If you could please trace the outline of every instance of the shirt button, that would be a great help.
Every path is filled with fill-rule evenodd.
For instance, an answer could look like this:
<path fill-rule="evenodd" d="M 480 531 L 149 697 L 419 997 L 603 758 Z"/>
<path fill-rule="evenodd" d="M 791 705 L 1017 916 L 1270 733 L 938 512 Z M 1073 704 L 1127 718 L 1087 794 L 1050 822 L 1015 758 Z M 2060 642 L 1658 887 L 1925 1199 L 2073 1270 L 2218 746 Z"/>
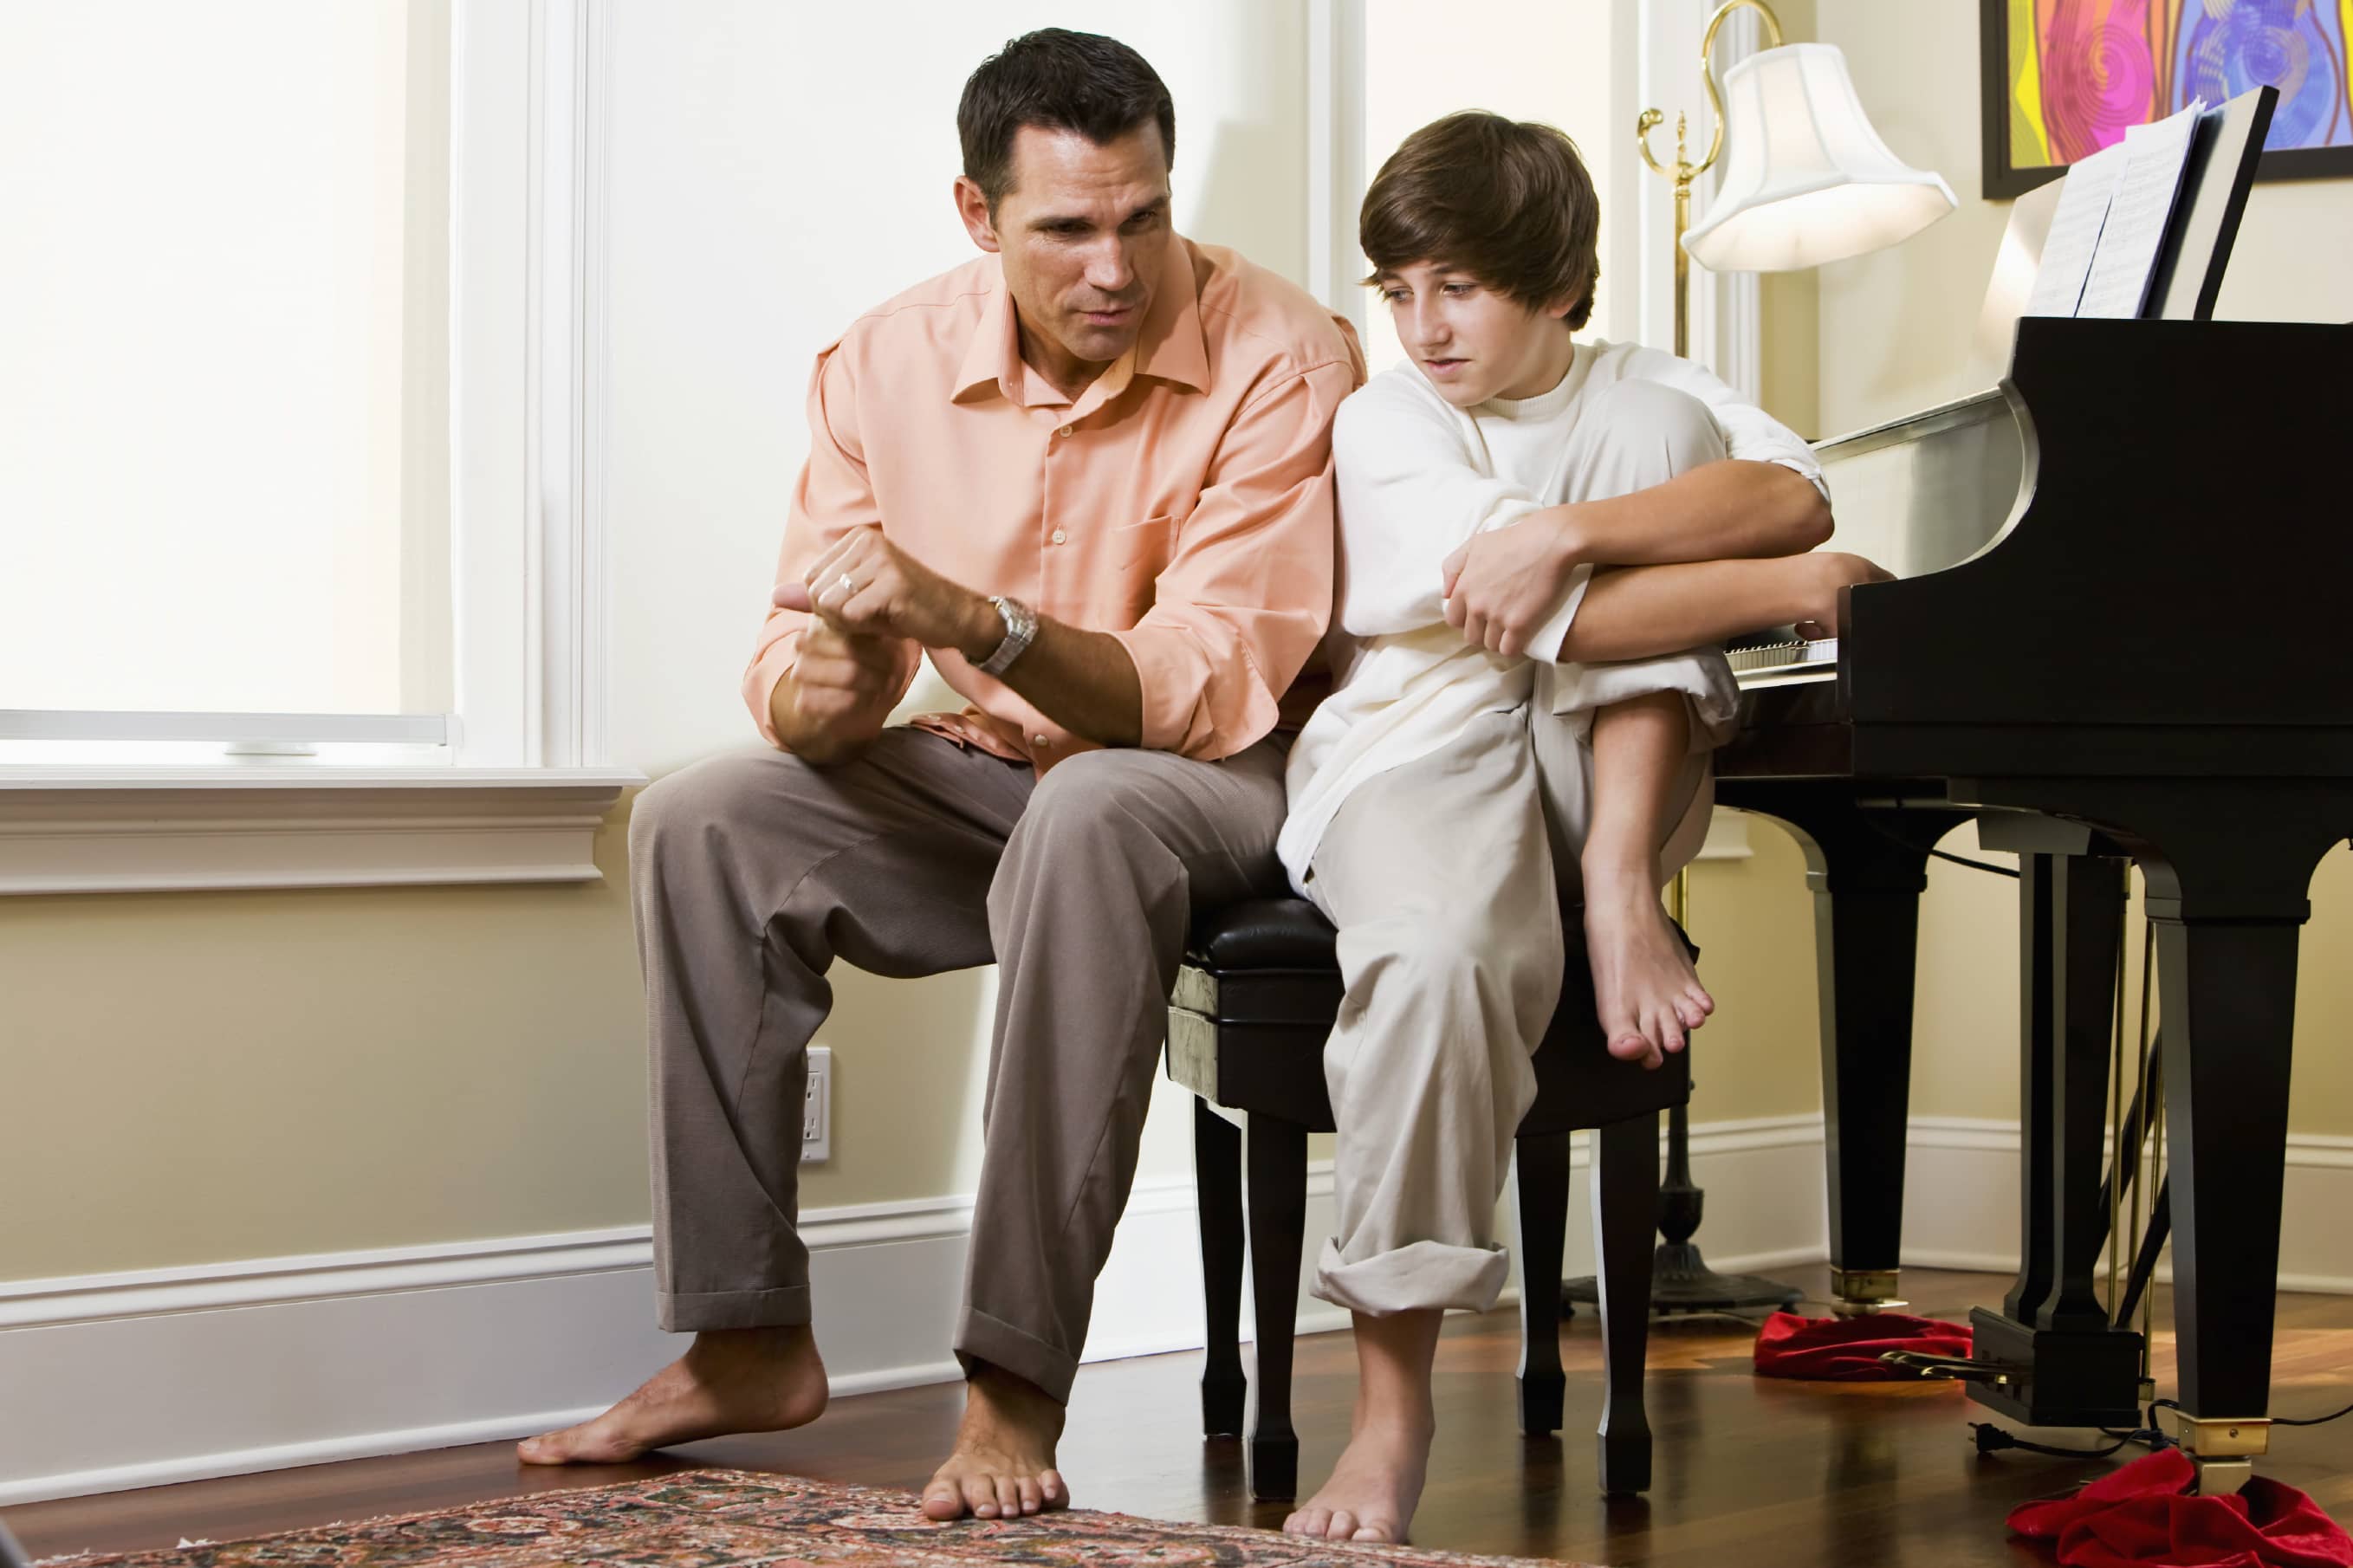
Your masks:
<path fill-rule="evenodd" d="M 1072 435 L 1074 427 L 1066 425 L 1058 428 L 1056 433 L 1059 437 L 1067 437 Z"/>
<path fill-rule="evenodd" d="M 1065 531 L 1058 529 L 1051 533 L 1050 538 L 1051 542 L 1056 545 L 1063 544 L 1066 541 L 1067 536 Z"/>
<path fill-rule="evenodd" d="M 1042 733 L 1033 736 L 1033 742 L 1034 745 L 1040 748 L 1050 747 L 1051 743 L 1048 736 Z"/>

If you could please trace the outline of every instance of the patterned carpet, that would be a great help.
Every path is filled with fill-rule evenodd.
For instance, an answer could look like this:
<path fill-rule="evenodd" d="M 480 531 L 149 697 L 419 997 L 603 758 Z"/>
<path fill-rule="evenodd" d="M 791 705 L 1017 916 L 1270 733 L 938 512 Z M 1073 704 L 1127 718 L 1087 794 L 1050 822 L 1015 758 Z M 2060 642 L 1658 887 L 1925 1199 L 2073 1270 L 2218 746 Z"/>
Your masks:
<path fill-rule="evenodd" d="M 820 1568 L 966 1568 L 975 1564 L 1050 1564 L 1060 1568 L 1366 1568 L 1369 1564 L 1518 1566 L 1533 1560 L 1457 1554 L 1405 1547 L 1318 1543 L 1261 1531 L 1148 1521 L 1118 1514 L 1075 1510 L 1020 1520 L 937 1524 L 922 1518 L 915 1495 L 739 1471 L 699 1470 L 593 1489 L 544 1493 L 446 1510 L 173 1550 L 70 1559 L 71 1568 L 530 1568 L 565 1563 L 616 1568 L 713 1568 L 739 1564 Z"/>

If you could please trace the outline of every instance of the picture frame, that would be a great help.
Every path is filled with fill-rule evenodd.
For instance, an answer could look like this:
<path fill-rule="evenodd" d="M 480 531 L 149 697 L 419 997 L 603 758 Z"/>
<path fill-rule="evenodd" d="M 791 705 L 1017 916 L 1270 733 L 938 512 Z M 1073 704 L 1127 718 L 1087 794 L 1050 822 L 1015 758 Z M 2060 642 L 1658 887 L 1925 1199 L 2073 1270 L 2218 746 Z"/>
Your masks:
<path fill-rule="evenodd" d="M 2063 175 L 2071 163 L 2122 137 L 2127 124 L 2165 117 L 2201 94 L 2213 104 L 2270 80 L 2282 96 L 2255 176 L 2259 181 L 2353 176 L 2353 22 L 2335 0 L 1980 0 L 1982 185 L 1987 199 L 2010 199 Z M 2054 62 L 2074 68 L 2054 73 Z"/>

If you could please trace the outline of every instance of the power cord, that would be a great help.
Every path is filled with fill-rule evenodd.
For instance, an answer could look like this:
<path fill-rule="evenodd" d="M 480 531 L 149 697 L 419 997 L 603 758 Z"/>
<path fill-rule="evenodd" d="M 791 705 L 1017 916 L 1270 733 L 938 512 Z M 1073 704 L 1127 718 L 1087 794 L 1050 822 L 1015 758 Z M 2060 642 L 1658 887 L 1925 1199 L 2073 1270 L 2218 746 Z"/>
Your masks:
<path fill-rule="evenodd" d="M 2052 1457 L 2093 1458 L 2106 1458 L 2131 1445 L 2141 1445 L 2154 1452 L 2179 1446 L 2177 1440 L 2157 1428 L 2154 1405 L 2150 1407 L 2146 1426 L 2127 1433 L 2103 1428 L 2103 1433 L 2116 1439 L 2105 1447 L 2077 1447 L 2042 1444 L 2021 1437 L 1990 1423 L 1970 1422 L 1977 1452 L 1981 1455 L 2011 1448 Z"/>
<path fill-rule="evenodd" d="M 2306 1427 L 2318 1426 L 2337 1420 L 2353 1414 L 2353 1404 L 2327 1415 L 2303 1418 L 2270 1417 L 2273 1426 Z M 2150 1409 L 2165 1408 L 2179 1412 L 2181 1408 L 2176 1401 L 2168 1399 L 2156 1401 Z"/>

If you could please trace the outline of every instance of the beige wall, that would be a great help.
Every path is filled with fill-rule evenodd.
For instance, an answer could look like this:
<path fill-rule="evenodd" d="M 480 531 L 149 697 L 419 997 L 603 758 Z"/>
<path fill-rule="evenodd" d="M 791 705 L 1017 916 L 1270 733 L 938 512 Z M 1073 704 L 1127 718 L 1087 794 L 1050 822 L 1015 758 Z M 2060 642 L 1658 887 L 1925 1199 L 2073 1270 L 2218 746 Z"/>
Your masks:
<path fill-rule="evenodd" d="M 609 880 L 584 887 L 126 895 L 0 899 L 0 1278 L 29 1278 L 638 1224 L 647 1213 L 638 984 L 620 877 L 621 834 L 600 832 L 596 856 Z"/>

